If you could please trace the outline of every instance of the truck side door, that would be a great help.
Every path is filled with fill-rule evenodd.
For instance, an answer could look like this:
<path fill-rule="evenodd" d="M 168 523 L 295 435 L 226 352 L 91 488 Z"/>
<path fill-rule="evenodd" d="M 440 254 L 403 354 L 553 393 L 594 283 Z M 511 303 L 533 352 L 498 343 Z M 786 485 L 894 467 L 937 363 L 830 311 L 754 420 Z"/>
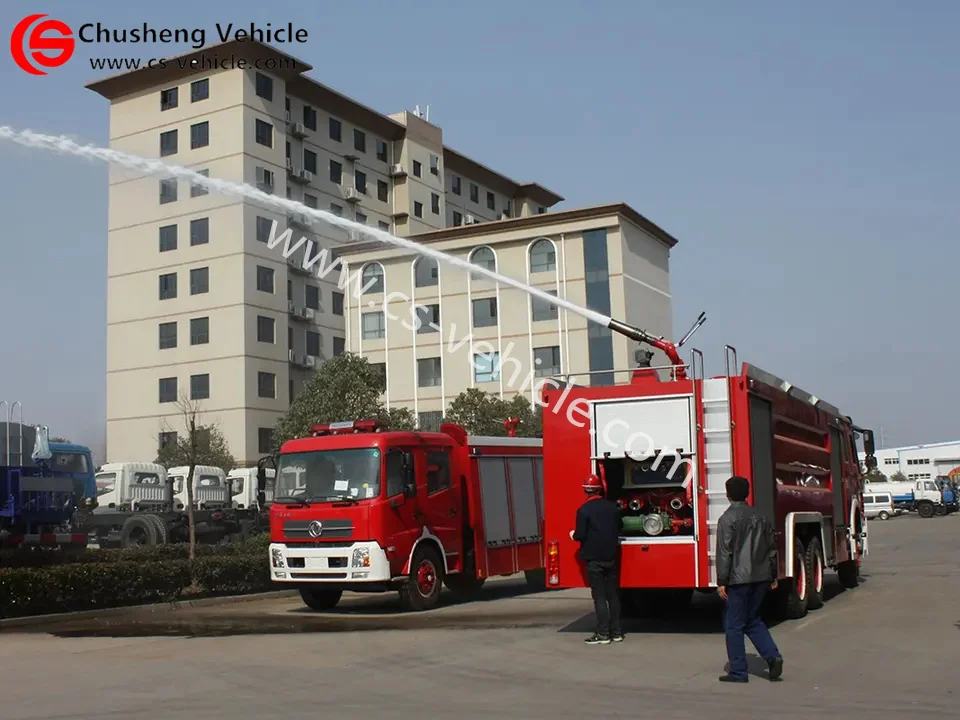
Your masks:
<path fill-rule="evenodd" d="M 417 539 L 421 534 L 421 522 L 419 518 L 417 487 L 414 472 L 414 454 L 410 449 L 392 448 L 387 452 L 385 461 L 386 473 L 386 492 L 387 506 L 385 516 L 386 548 L 394 548 L 388 553 L 393 577 L 400 575 Z"/>
<path fill-rule="evenodd" d="M 418 491 L 420 498 L 420 507 L 424 517 L 423 523 L 441 542 L 449 566 L 459 566 L 462 541 L 461 527 L 464 520 L 461 516 L 461 489 L 459 479 L 455 481 L 452 475 L 453 461 L 450 448 L 438 448 L 420 451 L 419 458 L 424 462 L 426 471 L 426 482 Z"/>

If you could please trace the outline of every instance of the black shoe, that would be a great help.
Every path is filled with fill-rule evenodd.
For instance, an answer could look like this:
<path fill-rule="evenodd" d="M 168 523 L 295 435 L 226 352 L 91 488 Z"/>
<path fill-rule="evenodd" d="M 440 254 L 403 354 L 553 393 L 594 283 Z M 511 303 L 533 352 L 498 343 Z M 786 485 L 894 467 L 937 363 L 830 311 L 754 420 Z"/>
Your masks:
<path fill-rule="evenodd" d="M 748 677 L 742 677 L 733 675 L 728 673 L 719 677 L 719 682 L 742 683 L 748 683 Z"/>
<path fill-rule="evenodd" d="M 624 635 L 621 633 L 613 633 L 611 636 L 612 641 L 615 642 L 623 642 L 624 640 Z"/>
<path fill-rule="evenodd" d="M 769 680 L 773 681 L 781 678 L 783 667 L 783 658 L 779 656 L 768 661 L 769 675 Z"/>
<path fill-rule="evenodd" d="M 609 636 L 602 635 L 598 634 L 595 634 L 585 640 L 584 642 L 589 645 L 599 645 L 610 644 L 611 640 Z"/>

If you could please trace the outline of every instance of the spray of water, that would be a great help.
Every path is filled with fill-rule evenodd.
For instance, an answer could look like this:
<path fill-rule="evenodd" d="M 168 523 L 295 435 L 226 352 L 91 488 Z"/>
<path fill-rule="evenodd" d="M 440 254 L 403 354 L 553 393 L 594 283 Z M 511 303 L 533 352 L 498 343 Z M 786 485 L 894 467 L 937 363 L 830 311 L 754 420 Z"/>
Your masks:
<path fill-rule="evenodd" d="M 549 294 L 518 280 L 418 243 L 319 209 L 309 207 L 294 200 L 278 197 L 250 185 L 205 176 L 187 168 L 168 164 L 156 159 L 149 159 L 106 148 L 79 144 L 65 136 L 51 136 L 27 130 L 17 130 L 5 125 L 0 127 L 0 139 L 26 146 L 113 164 L 154 176 L 183 180 L 223 195 L 245 198 L 282 211 L 300 213 L 315 220 L 391 245 L 403 248 L 433 259 L 488 278 L 517 289 L 604 326 L 609 326 L 611 318 L 561 298 Z"/>

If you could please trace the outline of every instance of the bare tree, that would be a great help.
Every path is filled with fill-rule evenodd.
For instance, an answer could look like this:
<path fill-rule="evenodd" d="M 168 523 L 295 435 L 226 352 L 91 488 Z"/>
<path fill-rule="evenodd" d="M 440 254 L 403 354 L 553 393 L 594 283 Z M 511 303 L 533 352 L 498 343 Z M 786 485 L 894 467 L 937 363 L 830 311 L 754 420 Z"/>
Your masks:
<path fill-rule="evenodd" d="M 188 528 L 189 534 L 189 556 L 192 561 L 195 557 L 196 538 L 194 514 L 194 492 L 193 479 L 197 465 L 208 465 L 221 468 L 228 473 L 236 464 L 221 431 L 217 425 L 202 425 L 199 421 L 201 408 L 199 401 L 191 401 L 184 391 L 177 403 L 187 435 L 183 439 L 178 432 L 176 441 L 159 448 L 156 462 L 168 468 L 176 466 L 188 466 L 188 473 L 186 479 Z M 165 419 L 161 424 L 161 432 L 174 432 Z"/>

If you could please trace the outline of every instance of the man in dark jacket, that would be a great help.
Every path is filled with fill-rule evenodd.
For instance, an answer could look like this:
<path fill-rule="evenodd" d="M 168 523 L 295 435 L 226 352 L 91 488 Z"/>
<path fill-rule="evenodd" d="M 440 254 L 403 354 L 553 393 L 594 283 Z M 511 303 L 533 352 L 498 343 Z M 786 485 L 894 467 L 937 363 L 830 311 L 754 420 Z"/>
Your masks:
<path fill-rule="evenodd" d="M 762 603 L 768 589 L 776 589 L 778 572 L 776 536 L 772 524 L 746 503 L 749 492 L 749 480 L 735 475 L 726 482 L 726 493 L 731 504 L 718 520 L 716 557 L 718 593 L 726 602 L 724 622 L 729 669 L 728 673 L 720 677 L 721 682 L 748 682 L 748 672 L 744 635 L 748 636 L 759 654 L 768 663 L 770 680 L 776 680 L 781 676 L 783 661 L 781 655 L 767 628 L 759 616 Z"/>
<path fill-rule="evenodd" d="M 619 546 L 620 512 L 616 505 L 603 497 L 603 486 L 597 475 L 591 475 L 584 483 L 584 490 L 588 497 L 586 501 L 578 510 L 576 518 L 576 529 L 570 532 L 571 539 L 580 542 L 580 559 L 585 562 L 595 608 L 597 627 L 595 633 L 584 641 L 588 644 L 606 644 L 623 641 L 620 620 L 619 577 Z"/>

